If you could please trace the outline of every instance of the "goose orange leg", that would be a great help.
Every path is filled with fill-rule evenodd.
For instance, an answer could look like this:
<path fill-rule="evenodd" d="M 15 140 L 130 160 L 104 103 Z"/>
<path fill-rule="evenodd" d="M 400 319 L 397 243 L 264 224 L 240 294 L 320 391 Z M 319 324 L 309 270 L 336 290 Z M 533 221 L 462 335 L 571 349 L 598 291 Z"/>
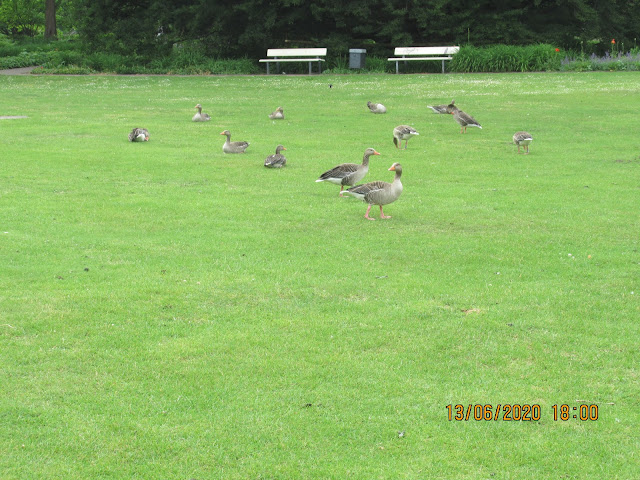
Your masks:
<path fill-rule="evenodd" d="M 390 216 L 385 216 L 383 212 L 383 208 L 381 204 L 380 206 L 380 217 L 383 219 L 387 219 L 392 217 Z"/>
<path fill-rule="evenodd" d="M 370 204 L 367 209 L 365 216 L 366 219 L 371 220 L 375 220 L 375 219 L 369 216 L 369 215 L 372 205 Z"/>

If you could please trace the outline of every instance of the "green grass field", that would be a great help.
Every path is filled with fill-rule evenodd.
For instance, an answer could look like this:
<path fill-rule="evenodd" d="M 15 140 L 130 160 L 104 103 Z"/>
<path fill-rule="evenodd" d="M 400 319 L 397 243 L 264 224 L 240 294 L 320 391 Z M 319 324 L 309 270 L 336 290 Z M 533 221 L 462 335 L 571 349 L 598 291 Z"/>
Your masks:
<path fill-rule="evenodd" d="M 634 73 L 587 74 L 410 75 L 207 77 L 0 77 L 0 115 L 28 115 L 28 119 L 0 120 L 0 478 L 16 479 L 636 479 L 640 470 L 640 389 L 638 341 L 640 330 L 640 138 L 637 133 L 640 77 Z M 338 198 L 339 186 L 314 181 L 322 172 L 342 162 L 359 163 L 367 146 L 378 150 L 365 181 L 392 180 L 391 163 L 403 164 L 404 195 L 384 209 L 390 220 L 365 221 L 366 205 L 353 198 Z M 539 404 L 539 420 L 525 421 L 479 420 L 449 421 L 447 405 L 471 405 Z M 452 100 L 484 125 L 463 135 L 451 116 L 433 114 L 426 106 Z M 410 124 L 420 132 L 403 151 L 394 149 L 391 131 L 398 124 Z M 244 155 L 223 155 L 223 129 L 252 144 Z M 261 166 L 280 142 L 287 148 L 288 166 L 280 171 Z M 518 155 L 510 136 L 525 129 L 535 137 L 529 155 Z M 138 125 L 151 131 L 149 143 L 128 143 L 126 134 Z M 214 118 L 201 124 L 190 122 L 197 102 Z M 598 420 L 579 420 L 580 405 L 597 405 Z M 553 405 L 569 404 L 569 420 L 554 419 Z M 370 115 L 367 100 L 386 104 L 387 115 Z M 283 105 L 286 120 L 274 122 L 267 115 Z"/>

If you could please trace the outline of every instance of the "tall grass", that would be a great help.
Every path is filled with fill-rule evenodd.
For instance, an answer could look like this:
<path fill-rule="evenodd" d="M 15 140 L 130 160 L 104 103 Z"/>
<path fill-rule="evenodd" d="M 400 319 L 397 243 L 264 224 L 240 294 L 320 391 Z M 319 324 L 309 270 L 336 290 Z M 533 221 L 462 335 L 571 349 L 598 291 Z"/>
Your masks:
<path fill-rule="evenodd" d="M 539 44 L 528 46 L 515 46 L 499 45 L 487 47 L 462 46 L 460 50 L 449 63 L 449 70 L 456 72 L 468 72 L 472 73 L 485 72 L 527 72 L 559 70 L 562 57 L 553 45 Z"/>

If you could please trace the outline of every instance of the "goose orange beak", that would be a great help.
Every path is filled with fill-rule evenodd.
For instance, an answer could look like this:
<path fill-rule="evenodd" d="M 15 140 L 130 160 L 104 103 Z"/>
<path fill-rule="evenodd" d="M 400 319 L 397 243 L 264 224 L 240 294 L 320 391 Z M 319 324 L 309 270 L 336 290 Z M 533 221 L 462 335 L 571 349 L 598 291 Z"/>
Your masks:
<path fill-rule="evenodd" d="M 380 153 L 374 150 L 374 153 L 372 154 L 377 155 L 382 155 Z"/>

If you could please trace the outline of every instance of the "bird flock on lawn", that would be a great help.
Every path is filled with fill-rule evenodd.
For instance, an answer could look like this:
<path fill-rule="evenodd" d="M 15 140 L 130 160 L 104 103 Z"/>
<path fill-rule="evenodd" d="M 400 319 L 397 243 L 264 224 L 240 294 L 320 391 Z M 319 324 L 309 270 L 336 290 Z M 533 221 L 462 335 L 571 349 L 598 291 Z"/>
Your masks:
<path fill-rule="evenodd" d="M 395 161 L 388 170 L 396 173 L 392 182 L 376 181 L 357 185 L 368 173 L 370 156 L 381 155 L 373 148 L 366 148 L 361 164 L 345 163 L 336 166 L 321 174 L 315 182 L 328 182 L 341 186 L 339 196 L 350 195 L 368 204 L 365 216 L 367 220 L 375 220 L 369 215 L 373 204 L 380 207 L 380 218 L 385 219 L 392 218 L 383 212 L 383 206 L 395 202 L 404 190 L 401 182 L 402 165 Z M 466 133 L 467 126 L 482 129 L 480 123 L 467 113 L 459 109 L 453 100 L 448 104 L 426 106 L 437 114 L 450 114 L 460 126 L 460 133 Z M 397 149 L 402 149 L 402 142 L 405 142 L 404 149 L 408 149 L 408 140 L 420 134 L 410 125 L 398 125 L 393 130 L 393 142 Z M 244 141 L 231 141 L 231 134 L 229 130 L 225 130 L 219 134 L 226 137 L 222 150 L 227 154 L 244 153 L 251 143 Z M 287 149 L 279 143 L 274 153 L 266 157 L 263 165 L 268 168 L 281 168 L 287 165 L 287 159 L 281 152 Z M 518 131 L 513 136 L 513 142 L 518 148 L 518 154 L 521 146 L 525 154 L 529 154 L 529 146 L 534 138 L 527 131 Z M 128 135 L 129 142 L 140 142 L 149 141 L 149 131 L 143 128 L 134 128 Z M 192 122 L 203 122 L 211 120 L 210 115 L 202 112 L 202 107 L 199 103 L 194 107 L 197 111 L 192 118 Z M 382 103 L 366 102 L 370 113 L 383 114 L 388 111 Z M 285 115 L 281 106 L 269 115 L 270 120 L 283 120 Z"/>

